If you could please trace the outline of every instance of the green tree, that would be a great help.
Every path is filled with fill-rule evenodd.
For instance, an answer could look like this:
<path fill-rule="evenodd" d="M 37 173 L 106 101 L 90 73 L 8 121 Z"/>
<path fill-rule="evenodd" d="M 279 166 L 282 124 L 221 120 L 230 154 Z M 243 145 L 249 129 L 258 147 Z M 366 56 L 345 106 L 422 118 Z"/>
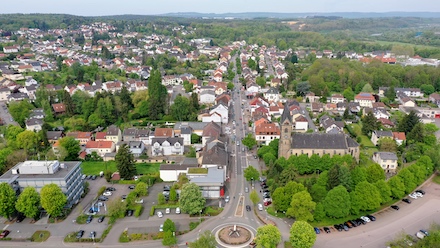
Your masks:
<path fill-rule="evenodd" d="M 215 248 L 217 247 L 217 243 L 215 239 L 215 236 L 208 230 L 206 230 L 200 235 L 198 239 L 193 242 L 188 243 L 188 247 L 193 248 Z"/>
<path fill-rule="evenodd" d="M 162 85 L 161 81 L 161 73 L 157 70 L 152 70 L 148 82 L 149 107 L 149 115 L 152 120 L 158 120 L 162 114 L 163 115 L 167 105 L 167 92 L 165 86 Z"/>
<path fill-rule="evenodd" d="M 362 92 L 373 93 L 374 91 L 372 87 L 369 83 L 368 83 L 364 85 L 362 89 Z"/>
<path fill-rule="evenodd" d="M 308 93 L 309 93 L 311 86 L 309 82 L 301 82 L 297 84 L 296 88 L 297 96 L 299 96 L 303 97 Z"/>
<path fill-rule="evenodd" d="M 411 132 L 414 126 L 419 123 L 420 120 L 416 113 L 413 111 L 409 111 L 411 112 L 407 115 L 403 116 L 401 120 L 398 123 L 398 124 L 397 128 L 399 132 L 403 132 L 407 133 Z"/>
<path fill-rule="evenodd" d="M 172 104 L 171 107 L 171 113 L 174 119 L 180 121 L 187 121 L 191 120 L 191 115 L 190 100 L 187 98 L 180 95 L 178 95 L 174 100 L 173 106 Z"/>
<path fill-rule="evenodd" d="M 79 143 L 80 142 L 74 139 L 76 138 L 69 136 L 68 136 L 61 138 L 59 141 L 59 145 L 65 149 L 67 153 L 65 160 L 69 161 L 73 161 L 78 159 L 78 155 L 81 149 Z"/>
<path fill-rule="evenodd" d="M 354 100 L 355 93 L 353 91 L 351 87 L 346 88 L 343 92 L 343 95 L 345 99 L 346 97 L 347 101 L 351 101 Z"/>
<path fill-rule="evenodd" d="M 258 179 L 260 175 L 259 171 L 252 166 L 248 166 L 248 167 L 244 169 L 244 176 L 246 180 L 247 181 L 256 180 Z"/>
<path fill-rule="evenodd" d="M 250 199 L 255 207 L 256 204 L 257 206 L 257 204 L 260 200 L 260 198 L 257 192 L 255 191 L 257 190 L 252 190 L 252 192 L 250 194 Z"/>
<path fill-rule="evenodd" d="M 63 97 L 62 101 L 65 107 L 65 111 L 66 115 L 70 117 L 71 116 L 74 114 L 75 108 L 74 103 L 69 93 L 70 92 L 68 92 L 64 90 L 63 93 Z"/>
<path fill-rule="evenodd" d="M 137 183 L 133 192 L 135 192 L 137 196 L 144 196 L 148 195 L 148 193 L 147 188 L 148 188 L 146 183 L 142 182 L 138 182 L 140 183 Z"/>
<path fill-rule="evenodd" d="M 378 180 L 373 184 L 378 190 L 381 196 L 381 203 L 385 203 L 391 200 L 391 189 L 390 187 L 385 180 Z"/>
<path fill-rule="evenodd" d="M 399 199 L 405 196 L 405 185 L 402 181 L 400 177 L 396 176 L 392 176 L 387 182 L 391 190 L 391 196 L 395 199 Z"/>
<path fill-rule="evenodd" d="M 174 233 L 170 231 L 166 231 L 165 233 L 164 231 L 164 239 L 163 237 L 162 243 L 164 246 L 168 246 L 170 247 L 176 244 L 177 244 L 177 238 L 176 238 Z"/>
<path fill-rule="evenodd" d="M 397 152 L 397 145 L 394 139 L 384 138 L 383 138 L 379 140 L 379 150 L 385 152 Z"/>
<path fill-rule="evenodd" d="M 377 189 L 374 185 L 367 182 L 368 181 L 364 181 L 355 186 L 355 190 L 353 192 L 351 201 L 352 205 L 352 209 L 354 213 L 359 213 L 359 211 L 362 211 L 373 210 L 379 207 L 382 200 L 380 192 Z"/>
<path fill-rule="evenodd" d="M 24 127 L 25 125 L 25 121 L 28 117 L 29 119 L 30 112 L 34 107 L 33 105 L 26 100 L 22 100 L 24 101 L 16 102 L 14 101 L 9 104 L 9 109 L 8 107 L 9 112 L 13 118 L 20 126 Z"/>
<path fill-rule="evenodd" d="M 377 130 L 379 127 L 379 123 L 373 113 L 374 112 L 370 112 L 362 118 L 362 132 L 363 134 L 368 136 L 370 135 L 372 131 Z"/>
<path fill-rule="evenodd" d="M 4 217 L 9 219 L 11 216 L 15 211 L 15 205 L 17 198 L 16 199 L 16 194 L 12 187 L 8 184 L 8 183 L 4 182 L 0 184 L 0 215 Z"/>
<path fill-rule="evenodd" d="M 256 84 L 260 86 L 261 88 L 265 88 L 266 86 L 266 81 L 264 77 L 257 77 L 256 80 Z"/>
<path fill-rule="evenodd" d="M 287 216 L 293 218 L 297 221 L 313 221 L 313 211 L 315 210 L 316 204 L 312 199 L 311 195 L 306 191 L 302 191 L 297 193 L 292 196 L 291 204 L 291 208 L 288 209 L 286 213 Z"/>
<path fill-rule="evenodd" d="M 182 209 L 182 211 L 191 214 L 191 215 L 199 213 L 204 208 L 206 200 L 202 195 L 199 186 L 193 183 L 186 183 L 188 184 L 183 185 L 180 196 L 179 204 Z"/>
<path fill-rule="evenodd" d="M 234 84 L 232 82 L 228 82 L 227 85 L 227 89 L 229 90 L 233 90 L 234 88 Z"/>
<path fill-rule="evenodd" d="M 290 230 L 290 242 L 293 247 L 309 248 L 313 247 L 314 244 L 316 240 L 316 234 L 312 226 L 306 222 L 304 221 L 295 221 L 292 226 Z"/>
<path fill-rule="evenodd" d="M 176 227 L 174 222 L 171 219 L 167 218 L 164 223 L 163 226 L 163 231 L 165 232 L 169 231 L 174 232 L 176 231 Z"/>
<path fill-rule="evenodd" d="M 26 130 L 17 135 L 17 136 L 16 140 L 19 145 L 19 147 L 25 149 L 26 153 L 27 151 L 36 149 L 39 142 L 39 138 L 37 134 L 37 133 L 34 132 L 29 130 Z"/>
<path fill-rule="evenodd" d="M 158 200 L 158 204 L 161 205 L 165 204 L 166 202 L 165 196 L 161 193 L 158 193 L 157 200 Z"/>
<path fill-rule="evenodd" d="M 407 137 L 408 143 L 413 143 L 424 142 L 425 138 L 425 134 L 424 127 L 422 123 L 417 123 L 408 134 Z"/>
<path fill-rule="evenodd" d="M 177 193 L 174 187 L 172 187 L 169 194 L 169 200 L 173 202 L 176 202 L 178 200 L 177 197 Z"/>
<path fill-rule="evenodd" d="M 242 144 L 246 146 L 247 147 L 249 148 L 247 149 L 252 149 L 256 144 L 257 146 L 257 142 L 256 140 L 253 136 L 253 135 L 249 133 L 246 137 L 242 139 Z"/>
<path fill-rule="evenodd" d="M 368 166 L 366 170 L 367 174 L 367 181 L 370 183 L 374 183 L 379 180 L 383 180 L 386 178 L 384 170 L 382 169 L 380 165 L 375 163 Z"/>
<path fill-rule="evenodd" d="M 350 173 L 351 173 L 351 178 L 354 186 L 355 186 L 359 183 L 363 181 L 366 181 L 367 175 L 366 168 L 362 166 L 357 166 L 353 168 Z"/>
<path fill-rule="evenodd" d="M 201 142 L 201 136 L 198 135 L 194 133 L 192 133 L 191 136 L 191 144 L 197 144 Z"/>
<path fill-rule="evenodd" d="M 345 187 L 341 185 L 338 186 L 329 191 L 323 202 L 324 207 L 326 211 L 327 216 L 331 217 L 332 218 L 339 218 L 346 217 L 349 213 L 351 206 L 350 196 Z"/>
<path fill-rule="evenodd" d="M 436 91 L 435 90 L 435 89 L 433 85 L 429 84 L 422 84 L 420 87 L 421 91 L 427 96 L 428 96 Z"/>
<path fill-rule="evenodd" d="M 397 175 L 399 177 L 400 177 L 405 186 L 405 193 L 409 193 L 416 188 L 417 185 L 416 180 L 413 173 L 408 169 L 410 168 L 402 168 Z"/>
<path fill-rule="evenodd" d="M 119 149 L 115 157 L 116 165 L 121 177 L 127 180 L 132 179 L 136 174 L 136 168 L 133 155 L 130 151 L 128 146 L 124 143 Z"/>
<path fill-rule="evenodd" d="M 15 205 L 15 207 L 19 212 L 23 213 L 26 217 L 35 219 L 38 215 L 40 211 L 39 206 L 40 208 L 40 196 L 36 190 L 32 187 L 26 187 L 23 191 L 19 196 Z"/>
<path fill-rule="evenodd" d="M 272 248 L 276 248 L 277 246 L 281 241 L 281 234 L 277 227 L 273 225 L 269 224 L 269 225 L 260 226 L 257 230 L 256 238 L 255 241 L 257 245 L 257 247 Z"/>
<path fill-rule="evenodd" d="M 45 209 L 49 215 L 56 217 L 60 216 L 62 213 L 63 209 L 67 202 L 67 198 L 65 194 L 64 194 L 59 186 L 55 184 L 46 184 L 48 185 L 43 186 L 40 192 L 41 205 L 43 209 Z"/>
<path fill-rule="evenodd" d="M 323 204 L 321 203 L 317 203 L 315 209 L 314 213 L 313 214 L 314 220 L 318 221 L 322 221 L 326 216 L 325 210 Z"/>

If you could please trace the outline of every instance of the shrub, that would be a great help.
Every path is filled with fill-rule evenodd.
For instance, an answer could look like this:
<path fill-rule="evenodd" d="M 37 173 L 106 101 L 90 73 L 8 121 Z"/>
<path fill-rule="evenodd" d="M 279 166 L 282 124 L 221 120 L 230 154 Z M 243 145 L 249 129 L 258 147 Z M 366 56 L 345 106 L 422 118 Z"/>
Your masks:
<path fill-rule="evenodd" d="M 99 196 L 103 194 L 105 191 L 107 187 L 106 186 L 102 186 L 98 191 L 97 195 Z"/>
<path fill-rule="evenodd" d="M 153 216 L 155 213 L 155 206 L 152 206 L 152 207 L 150 211 L 150 216 Z"/>
<path fill-rule="evenodd" d="M 142 214 L 143 210 L 143 206 L 138 204 L 138 206 L 137 204 L 134 208 L 134 216 L 137 217 L 138 217 Z"/>
<path fill-rule="evenodd" d="M 128 242 L 130 241 L 130 237 L 127 235 L 127 231 L 124 231 L 119 238 L 119 242 L 123 243 Z"/>
<path fill-rule="evenodd" d="M 78 216 L 76 219 L 76 223 L 79 224 L 85 224 L 88 217 L 88 216 L 83 214 L 83 215 Z"/>
<path fill-rule="evenodd" d="M 197 228 L 197 226 L 202 222 L 190 222 L 189 225 L 189 227 L 191 231 Z"/>

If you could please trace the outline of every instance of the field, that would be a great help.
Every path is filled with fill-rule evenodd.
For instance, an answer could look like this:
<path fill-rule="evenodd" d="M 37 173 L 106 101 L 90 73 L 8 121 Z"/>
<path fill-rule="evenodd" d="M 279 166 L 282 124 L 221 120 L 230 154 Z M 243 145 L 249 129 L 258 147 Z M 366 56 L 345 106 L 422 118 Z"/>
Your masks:
<path fill-rule="evenodd" d="M 102 171 L 109 170 L 113 172 L 117 171 L 116 162 L 114 161 L 107 161 L 109 162 L 101 161 L 84 161 L 81 165 L 83 174 L 88 175 L 98 175 Z M 160 164 L 161 163 L 137 163 L 136 165 L 137 173 L 140 174 L 146 174 L 150 173 L 159 172 Z"/>

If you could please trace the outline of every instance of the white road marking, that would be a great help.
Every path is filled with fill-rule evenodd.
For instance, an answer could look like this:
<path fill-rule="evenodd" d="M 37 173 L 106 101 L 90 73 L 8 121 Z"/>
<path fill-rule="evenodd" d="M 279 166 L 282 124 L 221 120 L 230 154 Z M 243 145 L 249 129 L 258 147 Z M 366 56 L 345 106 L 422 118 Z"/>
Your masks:
<path fill-rule="evenodd" d="M 6 230 L 9 225 L 8 223 L 3 229 L 4 230 Z"/>

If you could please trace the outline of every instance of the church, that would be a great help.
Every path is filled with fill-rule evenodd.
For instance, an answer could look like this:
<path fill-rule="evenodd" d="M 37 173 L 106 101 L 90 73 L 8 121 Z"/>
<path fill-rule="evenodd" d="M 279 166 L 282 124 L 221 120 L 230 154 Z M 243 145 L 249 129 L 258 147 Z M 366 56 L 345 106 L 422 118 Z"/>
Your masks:
<path fill-rule="evenodd" d="M 330 156 L 339 155 L 343 156 L 348 154 L 355 158 L 357 162 L 359 161 L 360 149 L 359 144 L 348 135 L 339 133 L 337 134 L 311 133 L 293 133 L 293 123 L 292 116 L 289 110 L 288 103 L 286 103 L 281 117 L 281 132 L 279 144 L 279 157 L 284 157 L 287 159 L 293 155 L 298 156 L 306 153 L 309 157 L 315 154 L 322 156 L 328 153 Z"/>

